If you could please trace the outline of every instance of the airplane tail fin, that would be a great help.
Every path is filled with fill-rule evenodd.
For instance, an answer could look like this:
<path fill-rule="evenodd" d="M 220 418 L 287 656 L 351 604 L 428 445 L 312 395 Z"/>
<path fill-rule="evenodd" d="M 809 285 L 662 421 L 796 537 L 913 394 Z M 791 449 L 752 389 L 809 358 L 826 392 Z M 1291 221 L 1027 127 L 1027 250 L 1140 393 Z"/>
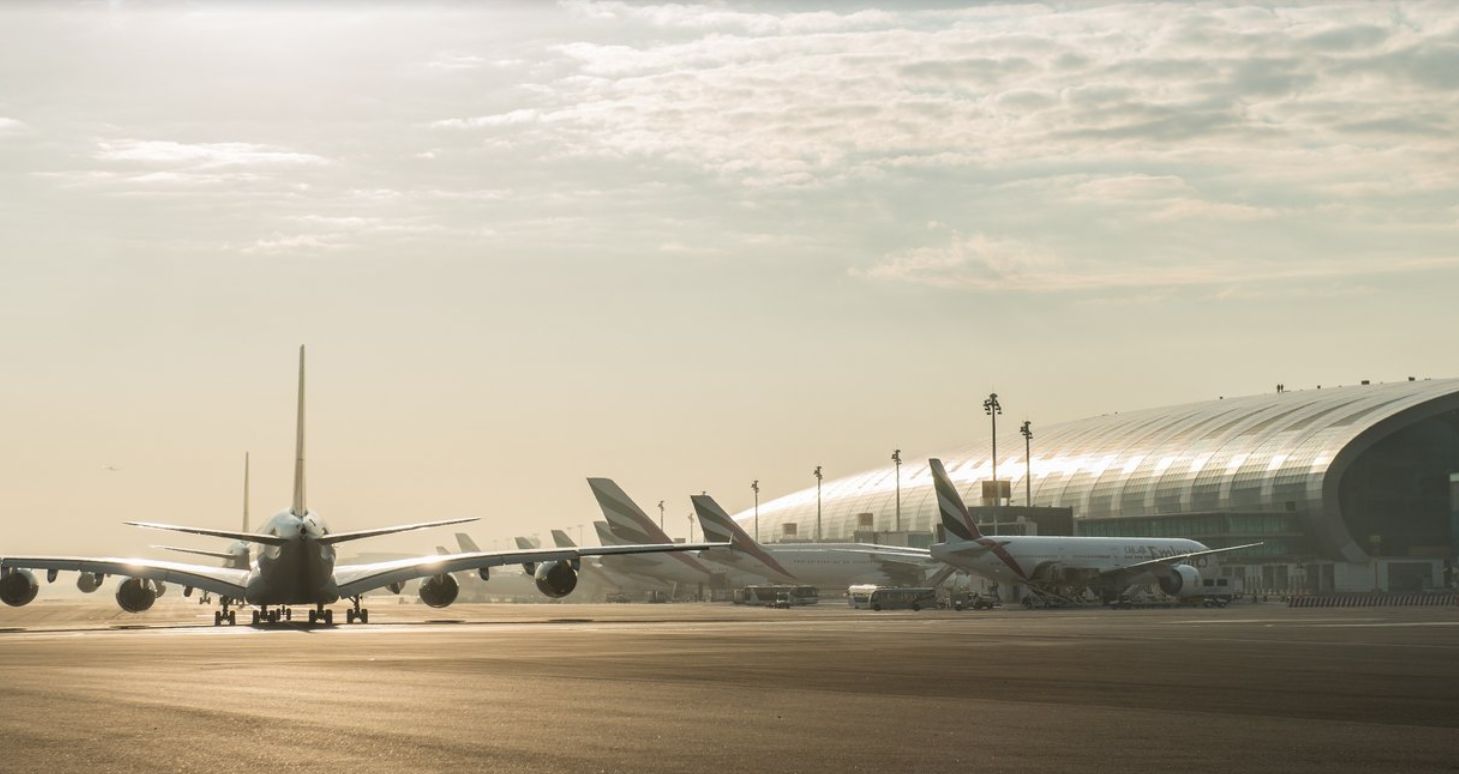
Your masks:
<path fill-rule="evenodd" d="M 468 533 L 459 532 L 454 535 L 457 542 L 462 551 L 468 553 L 479 553 L 481 550 Z"/>
<path fill-rule="evenodd" d="M 627 541 L 614 534 L 608 522 L 604 521 L 594 521 L 593 525 L 598 536 L 601 545 L 606 546 L 620 545 L 627 544 L 632 541 Z"/>
<path fill-rule="evenodd" d="M 939 459 L 934 458 L 928 461 L 932 471 L 940 518 L 948 541 L 957 540 L 969 541 L 983 538 L 973 521 L 970 514 L 956 488 Z"/>
<path fill-rule="evenodd" d="M 565 531 L 558 529 L 553 529 L 551 532 L 555 546 L 561 548 L 573 548 L 577 546 L 572 539 L 567 535 Z"/>
<path fill-rule="evenodd" d="M 516 546 L 519 550 L 530 550 L 540 548 L 540 541 L 533 538 L 521 537 L 514 538 Z"/>
<path fill-rule="evenodd" d="M 296 451 L 293 498 L 291 511 L 295 516 L 302 517 L 307 514 L 305 482 L 305 347 L 301 345 L 299 351 L 298 387 L 296 425 Z"/>
<path fill-rule="evenodd" d="M 763 564 L 775 574 L 794 580 L 795 576 L 791 573 L 759 544 L 709 495 L 693 495 L 691 499 L 702 528 L 706 542 L 730 543 L 734 549 L 747 553 Z"/>
<path fill-rule="evenodd" d="M 613 533 L 629 543 L 640 544 L 668 543 L 673 542 L 628 496 L 613 480 L 605 478 L 589 478 L 588 483 Z"/>

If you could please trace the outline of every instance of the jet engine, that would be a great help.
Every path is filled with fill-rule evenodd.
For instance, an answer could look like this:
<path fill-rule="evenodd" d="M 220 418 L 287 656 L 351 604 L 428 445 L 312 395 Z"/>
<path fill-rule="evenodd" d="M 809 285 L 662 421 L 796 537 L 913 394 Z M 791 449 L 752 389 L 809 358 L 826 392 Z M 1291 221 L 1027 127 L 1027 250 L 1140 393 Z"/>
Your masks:
<path fill-rule="evenodd" d="M 0 600 L 11 607 L 21 607 L 33 601 L 38 593 L 38 584 L 33 574 L 27 570 L 17 569 L 8 572 L 0 577 Z"/>
<path fill-rule="evenodd" d="M 1179 597 L 1187 597 L 1199 595 L 1202 591 L 1201 576 L 1197 569 L 1189 565 L 1177 565 L 1157 577 L 1159 587 L 1162 592 L 1170 596 Z"/>
<path fill-rule="evenodd" d="M 459 583 L 449 574 L 440 574 L 426 579 L 420 584 L 419 597 L 424 603 L 433 608 L 445 608 L 455 601 L 459 593 Z"/>
<path fill-rule="evenodd" d="M 77 587 L 81 592 L 89 594 L 95 592 L 102 584 L 104 578 L 103 574 L 99 573 L 81 572 L 77 578 Z"/>
<path fill-rule="evenodd" d="M 147 610 L 152 607 L 158 595 L 154 587 L 144 579 L 130 578 L 118 585 L 115 597 L 118 604 L 123 610 L 132 613 L 139 613 Z"/>
<path fill-rule="evenodd" d="M 550 561 L 538 564 L 533 575 L 536 586 L 543 594 L 551 598 L 559 598 L 567 596 L 575 589 L 578 581 L 578 573 L 569 562 L 561 561 Z"/>

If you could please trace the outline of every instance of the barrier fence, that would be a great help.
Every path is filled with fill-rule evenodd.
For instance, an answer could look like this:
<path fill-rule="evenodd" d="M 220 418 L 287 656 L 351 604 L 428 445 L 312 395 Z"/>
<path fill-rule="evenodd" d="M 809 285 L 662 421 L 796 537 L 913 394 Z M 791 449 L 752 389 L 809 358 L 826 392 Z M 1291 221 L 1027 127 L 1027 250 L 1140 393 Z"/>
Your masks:
<path fill-rule="evenodd" d="M 1388 607 L 1411 606 L 1459 606 L 1459 593 L 1447 591 L 1445 592 L 1369 593 L 1294 596 L 1289 598 L 1289 607 Z"/>

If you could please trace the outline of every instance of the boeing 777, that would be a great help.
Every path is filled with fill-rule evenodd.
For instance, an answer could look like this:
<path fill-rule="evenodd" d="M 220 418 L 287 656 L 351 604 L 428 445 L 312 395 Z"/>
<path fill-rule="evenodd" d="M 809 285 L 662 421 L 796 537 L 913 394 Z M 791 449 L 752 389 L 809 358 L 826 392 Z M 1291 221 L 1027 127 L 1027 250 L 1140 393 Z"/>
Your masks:
<path fill-rule="evenodd" d="M 300 346 L 293 497 L 291 506 L 271 518 L 255 533 L 129 521 L 134 526 L 232 539 L 254 546 L 247 567 L 213 566 L 135 558 L 97 558 L 54 556 L 7 556 L 0 560 L 0 602 L 19 607 L 36 598 L 39 586 L 32 570 L 44 570 L 50 582 L 63 570 L 89 574 L 97 585 L 109 574 L 124 577 L 115 594 L 119 607 L 132 613 L 151 608 L 164 581 L 215 594 L 222 604 L 214 614 L 214 625 L 236 624 L 236 605 L 254 606 L 254 623 L 288 617 L 290 605 L 310 605 L 309 623 L 333 624 L 332 604 L 348 599 L 347 621 L 368 623 L 368 612 L 360 603 L 364 593 L 384 587 L 398 594 L 406 582 L 420 577 L 419 598 L 431 607 L 444 607 L 455 601 L 460 589 L 452 573 L 474 570 L 485 580 L 491 567 L 519 563 L 532 576 L 540 592 L 557 599 L 574 591 L 583 557 L 594 556 L 696 551 L 726 546 L 719 544 L 664 544 L 579 548 L 559 548 L 429 555 L 382 562 L 336 565 L 335 547 L 344 542 L 476 520 L 461 518 L 344 532 L 332 532 L 321 517 L 307 507 L 305 479 L 305 352 Z"/>
<path fill-rule="evenodd" d="M 1187 563 L 1194 559 L 1254 547 L 1259 543 L 1212 549 L 1193 539 L 1147 538 L 986 535 L 981 534 L 940 460 L 933 458 L 930 462 L 941 523 L 945 534 L 944 541 L 930 547 L 931 556 L 954 567 L 996 581 L 1024 584 L 1039 596 L 1075 600 L 1088 590 L 1105 601 L 1112 601 L 1131 588 L 1155 582 L 1163 593 L 1176 597 L 1192 597 L 1202 594 L 1202 576 L 1197 568 Z"/>

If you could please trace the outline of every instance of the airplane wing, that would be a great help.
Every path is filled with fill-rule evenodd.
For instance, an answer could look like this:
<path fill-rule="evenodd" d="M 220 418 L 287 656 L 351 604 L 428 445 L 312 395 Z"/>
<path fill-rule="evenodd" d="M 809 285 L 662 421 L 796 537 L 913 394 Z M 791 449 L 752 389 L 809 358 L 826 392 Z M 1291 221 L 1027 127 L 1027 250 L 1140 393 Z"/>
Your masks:
<path fill-rule="evenodd" d="M 0 569 L 54 570 L 99 573 L 162 581 L 193 587 L 223 596 L 239 599 L 244 598 L 247 570 L 136 558 L 103 558 L 24 556 L 13 556 L 0 559 Z"/>
<path fill-rule="evenodd" d="M 479 517 L 460 518 L 410 524 L 348 532 L 341 532 L 331 533 L 316 539 L 318 543 L 331 544 L 403 532 L 476 521 Z"/>
<path fill-rule="evenodd" d="M 204 556 L 227 560 L 234 558 L 233 554 L 226 552 L 165 545 L 153 545 L 154 548 L 181 553 Z"/>
<path fill-rule="evenodd" d="M 418 578 L 513 564 L 579 560 L 585 557 L 595 556 L 704 550 L 729 547 L 728 543 L 681 543 L 677 544 L 649 544 L 569 548 L 531 549 L 501 552 L 474 552 L 446 555 L 432 555 L 375 563 L 336 566 L 334 575 L 341 597 L 353 597 L 367 591 Z"/>
<path fill-rule="evenodd" d="M 283 545 L 288 542 L 285 538 L 259 533 L 221 530 L 147 522 L 123 522 L 128 525 L 151 529 L 163 530 L 231 539 L 247 542 L 260 543 L 271 545 Z"/>
<path fill-rule="evenodd" d="M 1156 567 L 1173 565 L 1194 558 L 1251 548 L 1264 544 L 1259 542 L 1251 544 L 1213 549 L 1157 558 L 1140 562 L 1105 571 L 1101 574 L 1109 574 L 1152 569 Z"/>

